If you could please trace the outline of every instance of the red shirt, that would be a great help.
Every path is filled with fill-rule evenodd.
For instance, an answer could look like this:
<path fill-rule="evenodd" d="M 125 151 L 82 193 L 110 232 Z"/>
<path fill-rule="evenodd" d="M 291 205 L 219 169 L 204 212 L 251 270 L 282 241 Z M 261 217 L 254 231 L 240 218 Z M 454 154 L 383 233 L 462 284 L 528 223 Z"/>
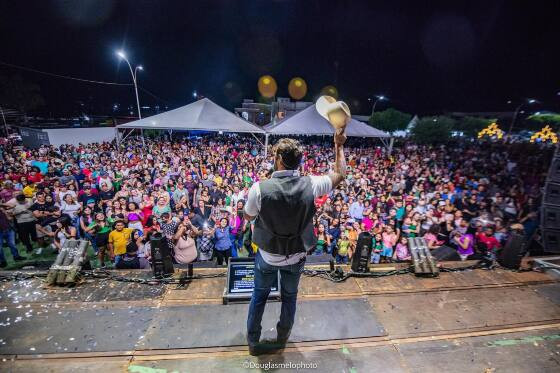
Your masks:
<path fill-rule="evenodd" d="M 322 206 L 326 201 L 328 197 L 329 196 L 325 195 L 323 196 L 317 197 L 315 200 L 315 205 L 318 207 Z"/>
<path fill-rule="evenodd" d="M 500 248 L 500 244 L 498 240 L 493 236 L 487 236 L 486 234 L 482 233 L 478 233 L 476 236 L 477 241 L 484 244 L 488 250 L 491 250 Z"/>
<path fill-rule="evenodd" d="M 19 183 L 21 179 L 21 177 L 24 177 L 25 175 L 17 173 L 10 173 L 10 179 L 15 183 Z"/>
<path fill-rule="evenodd" d="M 36 173 L 34 176 L 30 174 L 28 175 L 27 176 L 27 180 L 31 183 L 39 183 L 42 181 L 43 177 L 41 173 Z"/>

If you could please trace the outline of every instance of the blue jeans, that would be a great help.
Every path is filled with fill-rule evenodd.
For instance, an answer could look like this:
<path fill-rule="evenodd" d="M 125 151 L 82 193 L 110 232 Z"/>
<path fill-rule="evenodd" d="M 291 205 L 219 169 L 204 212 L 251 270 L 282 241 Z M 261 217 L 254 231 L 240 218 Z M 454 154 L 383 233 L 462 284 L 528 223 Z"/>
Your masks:
<path fill-rule="evenodd" d="M 96 255 L 98 254 L 98 248 L 96 243 L 96 239 L 92 234 L 85 232 L 83 234 L 83 238 L 91 243 L 92 248 L 93 248 Z"/>
<path fill-rule="evenodd" d="M 261 333 L 261 322 L 267 300 L 272 286 L 277 285 L 277 279 L 278 271 L 280 271 L 281 295 L 282 302 L 280 319 L 277 326 L 278 337 L 283 338 L 288 337 L 294 322 L 299 281 L 302 272 L 304 268 L 305 258 L 298 263 L 286 266 L 274 266 L 270 265 L 263 260 L 259 250 L 255 257 L 255 266 L 254 289 L 249 308 L 247 323 L 247 339 L 250 344 L 258 343 Z"/>
<path fill-rule="evenodd" d="M 230 256 L 234 257 L 238 257 L 238 250 L 242 247 L 243 243 L 243 236 L 241 236 L 238 240 L 237 235 L 231 234 L 230 235 L 230 242 L 231 240 L 233 246 L 232 247 L 231 251 L 232 255 Z"/>
<path fill-rule="evenodd" d="M 339 264 L 348 264 L 348 262 L 349 260 L 347 255 L 343 256 L 337 254 L 336 257 L 336 263 Z"/>
<path fill-rule="evenodd" d="M 5 261 L 5 256 L 3 250 L 4 239 L 7 243 L 9 247 L 13 258 L 15 258 L 19 257 L 19 253 L 15 244 L 15 231 L 11 229 L 8 229 L 10 230 L 0 232 L 0 261 Z"/>
<path fill-rule="evenodd" d="M 331 242 L 332 243 L 328 246 L 327 251 L 330 255 L 331 254 L 333 253 L 333 249 L 336 247 L 338 239 L 332 239 Z"/>

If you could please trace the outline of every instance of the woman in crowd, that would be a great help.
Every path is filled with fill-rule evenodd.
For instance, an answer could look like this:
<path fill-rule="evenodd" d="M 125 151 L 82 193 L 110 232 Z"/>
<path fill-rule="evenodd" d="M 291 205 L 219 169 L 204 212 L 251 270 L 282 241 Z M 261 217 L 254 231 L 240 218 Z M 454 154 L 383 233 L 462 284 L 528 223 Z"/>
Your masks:
<path fill-rule="evenodd" d="M 53 245 L 56 250 L 60 251 L 68 239 L 77 239 L 77 232 L 76 228 L 72 224 L 72 219 L 67 215 L 61 215 L 61 217 L 57 220 L 56 225 L 57 229 L 53 232 L 47 232 L 47 235 L 54 238 Z"/>
<path fill-rule="evenodd" d="M 97 251 L 96 253 L 98 258 L 100 268 L 105 268 L 105 257 L 109 254 L 107 250 L 109 238 L 110 233 L 112 224 L 107 221 L 105 215 L 101 212 L 95 213 L 95 219 L 88 225 L 86 229 L 86 233 L 92 237 L 92 241 Z"/>
<path fill-rule="evenodd" d="M 217 259 L 217 264 L 221 266 L 224 262 L 226 265 L 228 261 L 231 256 L 231 252 L 233 245 L 230 238 L 231 234 L 231 227 L 228 226 L 228 219 L 222 218 L 219 223 L 219 226 L 215 230 L 214 234 L 215 242 L 214 253 Z"/>
<path fill-rule="evenodd" d="M 325 229 L 325 225 L 323 224 L 318 224 L 316 237 L 317 235 L 317 241 L 316 246 L 314 252 L 315 255 L 322 255 L 325 251 L 326 253 L 327 249 L 330 245 L 330 237 L 327 233 Z"/>
<path fill-rule="evenodd" d="M 91 207 L 86 205 L 79 217 L 79 222 L 81 235 L 83 239 L 90 241 L 95 252 L 97 255 L 98 251 L 97 246 L 93 236 L 89 231 L 88 228 L 91 224 L 95 222 L 95 215 Z"/>
<path fill-rule="evenodd" d="M 138 204 L 135 202 L 129 202 L 127 212 L 126 219 L 128 222 L 128 227 L 134 229 L 138 230 L 143 231 L 143 223 L 142 225 L 143 215 Z"/>
<path fill-rule="evenodd" d="M 176 262 L 180 264 L 187 264 L 195 261 L 198 255 L 194 238 L 198 234 L 198 230 L 193 226 L 188 217 L 184 217 L 182 221 L 178 226 L 177 231 L 174 236 L 173 239 L 175 243 L 174 250 L 174 257 Z"/>
<path fill-rule="evenodd" d="M 241 248 L 243 244 L 243 230 L 244 222 L 243 218 L 244 210 L 244 204 L 243 200 L 239 200 L 237 203 L 236 209 L 229 214 L 231 216 L 230 220 L 231 234 L 230 238 L 233 244 L 232 251 L 232 257 L 238 257 L 238 252 Z"/>
<path fill-rule="evenodd" d="M 64 196 L 62 201 L 60 205 L 60 209 L 61 213 L 66 215 L 70 218 L 72 226 L 76 228 L 77 232 L 77 236 L 79 236 L 79 228 L 80 226 L 79 217 L 82 207 L 76 200 L 73 194 L 67 192 Z"/>
<path fill-rule="evenodd" d="M 455 231 L 451 233 L 452 238 L 452 242 L 457 246 L 457 252 L 460 257 L 462 261 L 466 260 L 469 256 L 474 254 L 474 239 L 472 234 L 468 233 L 462 233 L 459 231 Z"/>

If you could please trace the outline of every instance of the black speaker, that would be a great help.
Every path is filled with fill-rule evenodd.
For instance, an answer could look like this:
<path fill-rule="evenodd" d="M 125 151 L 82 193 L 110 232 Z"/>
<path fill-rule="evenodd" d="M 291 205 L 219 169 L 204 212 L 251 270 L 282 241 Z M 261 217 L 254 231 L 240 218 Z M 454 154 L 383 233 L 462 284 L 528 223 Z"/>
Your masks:
<path fill-rule="evenodd" d="M 557 157 L 553 158 L 551 164 L 548 175 L 548 181 L 555 183 L 560 183 L 560 156 L 555 156 Z M 559 152 L 556 152 L 557 155 L 560 154 Z"/>
<path fill-rule="evenodd" d="M 500 253 L 498 257 L 498 262 L 504 267 L 511 269 L 520 269 L 521 260 L 523 256 L 526 252 L 527 241 L 523 235 L 512 232 L 509 237 L 506 243 Z"/>
<path fill-rule="evenodd" d="M 545 252 L 550 253 L 560 253 L 560 229 L 542 229 L 542 239 Z"/>
<path fill-rule="evenodd" d="M 173 274 L 174 272 L 173 263 L 170 250 L 168 245 L 167 240 L 161 233 L 156 233 L 151 236 L 150 242 L 152 261 L 152 265 L 154 277 L 159 278 L 163 277 L 167 274 Z"/>
<path fill-rule="evenodd" d="M 371 256 L 372 248 L 372 235 L 368 232 L 362 232 L 358 237 L 355 251 L 353 255 L 351 265 L 352 271 L 357 272 L 364 273 L 369 272 L 369 261 Z"/>
<path fill-rule="evenodd" d="M 543 229 L 558 229 L 560 226 L 560 205 L 556 206 L 548 205 L 543 205 L 542 207 L 541 220 L 541 224 Z"/>
<path fill-rule="evenodd" d="M 544 194 L 543 199 L 543 203 L 549 205 L 553 205 L 560 206 L 560 183 L 547 182 L 545 186 Z"/>
<path fill-rule="evenodd" d="M 451 247 L 445 245 L 433 250 L 431 250 L 431 255 L 438 261 L 456 261 L 461 260 L 460 256 L 458 254 L 456 249 Z"/>

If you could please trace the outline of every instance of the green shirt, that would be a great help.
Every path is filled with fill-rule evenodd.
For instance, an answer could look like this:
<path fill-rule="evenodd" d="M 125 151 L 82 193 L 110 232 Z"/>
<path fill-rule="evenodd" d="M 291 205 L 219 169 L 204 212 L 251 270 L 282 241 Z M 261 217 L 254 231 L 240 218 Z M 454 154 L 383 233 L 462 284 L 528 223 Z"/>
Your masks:
<path fill-rule="evenodd" d="M 99 233 L 106 233 L 111 231 L 110 225 L 108 221 L 107 224 L 104 226 L 100 228 L 96 227 L 96 232 Z M 96 222 L 92 222 L 88 227 L 89 229 L 94 228 L 94 227 L 96 224 Z"/>

